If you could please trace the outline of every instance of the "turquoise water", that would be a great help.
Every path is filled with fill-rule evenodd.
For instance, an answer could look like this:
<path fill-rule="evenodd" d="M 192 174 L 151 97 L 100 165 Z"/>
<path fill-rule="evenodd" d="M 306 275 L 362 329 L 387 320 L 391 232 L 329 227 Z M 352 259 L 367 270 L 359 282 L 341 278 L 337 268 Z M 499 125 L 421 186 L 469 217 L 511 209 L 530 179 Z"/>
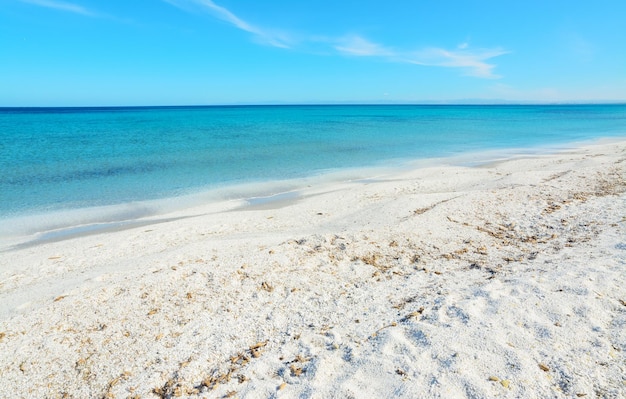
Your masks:
<path fill-rule="evenodd" d="M 40 221 L 56 212 L 86 208 L 103 207 L 176 197 L 218 189 L 224 194 L 231 187 L 289 179 L 298 179 L 349 168 L 399 166 L 405 161 L 508 148 L 525 149 L 600 138 L 626 136 L 626 105 L 429 106 L 393 105 L 336 105 L 330 106 L 259 106 L 106 108 L 0 108 L 0 221 L 5 228 L 25 216 L 40 215 Z M 115 218 L 143 216 L 137 212 L 126 215 L 118 211 Z M 75 220 L 66 223 L 88 223 Z"/>

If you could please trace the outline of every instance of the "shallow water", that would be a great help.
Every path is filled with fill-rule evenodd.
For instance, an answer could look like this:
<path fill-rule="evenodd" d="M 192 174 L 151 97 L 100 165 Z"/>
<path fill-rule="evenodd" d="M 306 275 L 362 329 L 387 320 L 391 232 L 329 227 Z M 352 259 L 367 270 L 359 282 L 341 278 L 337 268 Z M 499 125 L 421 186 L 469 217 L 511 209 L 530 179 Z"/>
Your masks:
<path fill-rule="evenodd" d="M 49 230 L 62 226 L 136 219 L 199 201 L 266 196 L 298 188 L 296 182 L 327 175 L 339 179 L 364 178 L 355 169 L 367 167 L 398 167 L 409 161 L 513 148 L 520 151 L 603 137 L 626 135 L 626 105 L 424 106 L 396 105 L 353 105 L 309 106 L 179 107 L 113 108 L 5 108 L 0 110 L 0 234 L 21 225 L 21 232 Z"/>

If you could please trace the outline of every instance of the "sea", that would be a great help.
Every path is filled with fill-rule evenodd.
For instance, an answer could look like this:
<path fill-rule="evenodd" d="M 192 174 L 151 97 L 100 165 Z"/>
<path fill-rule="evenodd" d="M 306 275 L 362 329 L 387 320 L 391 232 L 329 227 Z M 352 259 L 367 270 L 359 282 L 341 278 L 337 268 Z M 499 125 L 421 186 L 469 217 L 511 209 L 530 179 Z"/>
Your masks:
<path fill-rule="evenodd" d="M 59 231 L 140 219 L 207 202 L 269 197 L 327 181 L 364 179 L 388 170 L 427 161 L 455 160 L 471 163 L 487 162 L 495 157 L 566 148 L 574 143 L 626 137 L 626 104 L 576 105 L 305 105 L 45 108 L 0 108 L 0 240 L 20 236 L 33 236 Z"/>

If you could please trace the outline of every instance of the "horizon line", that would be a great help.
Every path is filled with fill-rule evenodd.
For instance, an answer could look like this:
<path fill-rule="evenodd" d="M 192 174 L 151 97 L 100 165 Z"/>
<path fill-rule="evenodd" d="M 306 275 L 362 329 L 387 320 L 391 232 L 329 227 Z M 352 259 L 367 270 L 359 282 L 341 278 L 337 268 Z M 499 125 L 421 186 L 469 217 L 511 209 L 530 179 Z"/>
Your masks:
<path fill-rule="evenodd" d="M 410 106 L 433 105 L 449 106 L 474 105 L 626 105 L 626 99 L 622 100 L 588 100 L 566 101 L 544 101 L 522 100 L 518 101 L 510 100 L 444 100 L 438 101 L 432 100 L 414 101 L 416 102 L 404 101 L 394 102 L 388 101 L 374 102 L 344 101 L 322 102 L 257 102 L 198 104 L 155 104 L 133 105 L 30 105 L 0 106 L 0 109 L 27 109 L 60 108 L 191 108 L 214 107 L 237 107 L 290 106 L 336 106 L 349 105 L 372 106 L 383 106 L 387 105 L 392 106 L 403 105 Z"/>

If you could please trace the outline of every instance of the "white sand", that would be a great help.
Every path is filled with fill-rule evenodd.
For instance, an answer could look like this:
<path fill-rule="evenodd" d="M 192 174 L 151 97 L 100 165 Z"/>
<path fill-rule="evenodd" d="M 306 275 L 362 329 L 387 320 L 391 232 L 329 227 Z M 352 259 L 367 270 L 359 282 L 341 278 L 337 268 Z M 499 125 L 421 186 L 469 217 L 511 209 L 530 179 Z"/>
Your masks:
<path fill-rule="evenodd" d="M 510 160 L 475 168 L 445 166 L 424 168 L 379 180 L 311 188 L 300 197 L 239 209 L 237 203 L 218 204 L 185 212 L 193 217 L 35 245 L 0 253 L 0 398 L 176 397 L 423 398 L 626 398 L 626 188 L 625 179 L 626 141 L 617 143 L 589 145 L 566 152 Z"/>

